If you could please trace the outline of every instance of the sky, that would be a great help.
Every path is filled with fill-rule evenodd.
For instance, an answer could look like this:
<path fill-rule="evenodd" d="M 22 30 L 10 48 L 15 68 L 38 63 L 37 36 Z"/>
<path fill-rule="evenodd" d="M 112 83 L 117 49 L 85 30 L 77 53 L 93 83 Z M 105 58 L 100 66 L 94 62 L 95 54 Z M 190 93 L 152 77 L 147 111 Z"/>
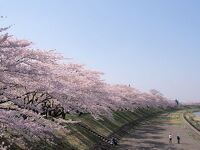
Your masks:
<path fill-rule="evenodd" d="M 48 50 L 55 49 L 65 57 L 76 63 L 80 63 L 91 69 L 100 71 L 104 73 L 103 79 L 107 82 L 113 84 L 128 84 L 143 91 L 147 91 L 151 89 L 157 89 L 170 99 L 177 99 L 183 102 L 190 102 L 195 101 L 200 102 L 200 6 L 200 1 L 196 0 L 95 0 L 7 0 L 0 0 L 0 16 L 5 16 L 8 18 L 0 19 L 0 27 L 14 25 L 9 29 L 9 33 L 21 39 L 26 39 L 33 42 L 33 47 Z"/>

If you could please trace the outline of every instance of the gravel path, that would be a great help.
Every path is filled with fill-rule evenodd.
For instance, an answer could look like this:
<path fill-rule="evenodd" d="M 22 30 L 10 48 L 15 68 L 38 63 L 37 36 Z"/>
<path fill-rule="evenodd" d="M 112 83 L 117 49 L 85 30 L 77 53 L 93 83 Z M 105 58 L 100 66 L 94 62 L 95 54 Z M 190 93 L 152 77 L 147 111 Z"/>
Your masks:
<path fill-rule="evenodd" d="M 182 112 L 178 112 L 176 113 L 166 114 L 161 116 L 158 118 L 145 123 L 139 127 L 135 127 L 137 128 L 131 130 L 129 134 L 120 141 L 119 146 L 116 147 L 117 150 L 200 150 L 200 136 L 197 134 L 192 130 L 190 128 L 185 122 L 181 116 L 182 116 Z M 173 143 L 169 145 L 168 137 L 169 133 L 172 133 L 173 139 Z M 181 138 L 181 144 L 177 144 L 176 135 L 179 134 Z"/>

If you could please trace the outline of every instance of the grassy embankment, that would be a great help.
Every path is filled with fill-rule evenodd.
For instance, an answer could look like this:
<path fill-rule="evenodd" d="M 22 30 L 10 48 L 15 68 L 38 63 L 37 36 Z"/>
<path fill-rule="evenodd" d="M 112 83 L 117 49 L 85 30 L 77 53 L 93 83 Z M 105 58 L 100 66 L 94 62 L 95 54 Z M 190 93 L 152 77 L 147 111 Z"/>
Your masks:
<path fill-rule="evenodd" d="M 200 132 L 200 117 L 195 116 L 193 113 L 196 112 L 200 112 L 200 106 L 195 106 L 197 107 L 192 108 L 194 109 L 188 110 L 184 113 L 184 117 L 190 124 L 191 125 Z"/>
<path fill-rule="evenodd" d="M 181 115 L 181 114 L 185 112 L 185 110 L 183 109 L 177 109 L 177 110 L 170 112 L 165 113 L 160 115 L 154 119 L 155 121 L 159 123 L 160 122 L 165 123 L 163 124 L 173 125 L 177 125 L 177 126 L 181 125 L 181 120 L 182 122 Z"/>
<path fill-rule="evenodd" d="M 171 110 L 166 110 L 160 109 L 156 108 L 158 109 L 139 109 L 134 112 L 127 111 L 115 112 L 113 114 L 113 118 L 109 119 L 105 117 L 100 117 L 103 119 L 98 120 L 94 119 L 90 114 L 82 114 L 81 116 L 75 115 L 66 115 L 66 120 L 80 121 L 79 122 L 81 123 L 69 123 L 64 126 L 69 130 L 69 133 L 65 134 L 61 131 L 57 131 L 53 134 L 56 135 L 62 135 L 63 139 L 56 139 L 56 137 L 55 136 L 55 141 L 56 145 L 51 145 L 43 139 L 38 143 L 29 142 L 27 146 L 28 147 L 34 150 L 43 150 L 41 149 L 50 150 L 58 149 L 61 150 L 82 150 L 97 149 L 96 146 L 102 145 L 106 144 L 104 145 L 110 146 L 108 143 L 109 139 L 113 136 L 119 139 L 124 136 L 127 132 L 128 131 L 137 124 L 149 118 L 154 118 L 159 114 L 170 111 Z M 23 149 L 21 146 L 17 147 L 18 143 L 14 149 Z M 163 119 L 166 118 L 165 116 Z"/>
<path fill-rule="evenodd" d="M 64 141 L 66 141 L 69 145 L 75 149 L 85 150 L 90 149 L 96 145 L 96 144 L 105 143 L 107 139 L 108 141 L 110 137 L 114 136 L 120 139 L 128 130 L 128 129 L 132 127 L 138 123 L 163 112 L 165 112 L 161 109 L 140 109 L 134 112 L 127 111 L 121 112 L 114 112 L 113 115 L 113 119 L 109 119 L 102 116 L 102 120 L 96 120 L 89 114 L 84 114 L 80 116 L 79 117 L 70 115 L 66 116 L 66 119 L 70 119 L 80 121 L 82 122 L 79 124 L 69 124 L 65 127 L 71 131 L 67 136 L 66 134 Z M 67 148 L 66 145 L 62 148 Z"/>

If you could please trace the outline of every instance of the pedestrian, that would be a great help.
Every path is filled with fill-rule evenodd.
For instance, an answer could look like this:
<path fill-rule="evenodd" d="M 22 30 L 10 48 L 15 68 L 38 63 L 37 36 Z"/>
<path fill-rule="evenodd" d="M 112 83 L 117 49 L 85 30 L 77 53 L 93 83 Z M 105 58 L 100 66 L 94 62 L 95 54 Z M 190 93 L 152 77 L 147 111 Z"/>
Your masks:
<path fill-rule="evenodd" d="M 118 143 L 116 138 L 114 136 L 113 141 L 114 145 L 118 145 L 116 144 Z"/>
<path fill-rule="evenodd" d="M 180 143 L 180 137 L 181 136 L 177 135 L 177 141 L 179 145 Z"/>
<path fill-rule="evenodd" d="M 170 132 L 169 137 L 169 143 L 172 143 L 172 134 Z"/>
<path fill-rule="evenodd" d="M 114 146 L 117 145 L 117 139 L 114 137 L 113 136 L 110 140 L 110 144 Z"/>

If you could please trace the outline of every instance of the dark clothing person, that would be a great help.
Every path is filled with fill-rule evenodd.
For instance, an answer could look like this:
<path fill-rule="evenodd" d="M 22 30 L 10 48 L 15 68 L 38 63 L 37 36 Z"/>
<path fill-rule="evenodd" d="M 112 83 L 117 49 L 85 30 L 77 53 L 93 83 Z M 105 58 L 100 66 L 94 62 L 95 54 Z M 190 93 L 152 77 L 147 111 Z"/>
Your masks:
<path fill-rule="evenodd" d="M 112 137 L 110 141 L 110 144 L 114 146 L 115 145 L 117 145 L 117 139 L 114 137 Z"/>
<path fill-rule="evenodd" d="M 180 143 L 180 136 L 177 136 L 177 141 L 179 145 Z"/>
<path fill-rule="evenodd" d="M 117 145 L 117 139 L 115 138 L 113 138 L 113 141 L 114 145 Z"/>

